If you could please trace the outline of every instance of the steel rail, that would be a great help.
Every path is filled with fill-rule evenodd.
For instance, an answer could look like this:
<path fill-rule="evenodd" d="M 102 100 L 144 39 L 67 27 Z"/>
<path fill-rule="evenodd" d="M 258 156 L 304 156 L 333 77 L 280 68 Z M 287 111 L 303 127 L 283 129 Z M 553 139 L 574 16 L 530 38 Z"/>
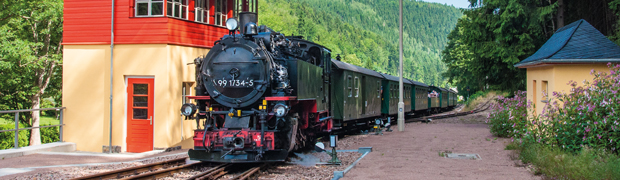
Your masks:
<path fill-rule="evenodd" d="M 175 159 L 159 162 L 148 164 L 132 167 L 120 169 L 112 171 L 95 174 L 77 178 L 72 179 L 74 180 L 107 179 L 121 178 L 126 176 L 135 175 L 146 172 L 151 171 L 158 169 L 162 169 L 168 165 L 172 165 L 181 163 L 185 163 L 186 158 L 178 158 Z"/>
<path fill-rule="evenodd" d="M 263 167 L 267 164 L 264 164 L 259 166 L 251 168 L 247 170 L 241 174 L 232 178 L 231 180 L 243 180 L 247 179 L 251 176 L 257 172 Z"/>
<path fill-rule="evenodd" d="M 462 116 L 466 115 L 473 114 L 488 110 L 490 107 L 490 101 L 487 101 L 486 103 L 482 105 L 471 111 L 457 113 L 453 113 L 440 115 L 435 115 L 431 116 L 423 117 L 412 119 L 405 121 L 408 123 L 420 121 L 423 121 L 427 119 L 442 119 L 452 117 Z"/>
<path fill-rule="evenodd" d="M 197 180 L 204 179 L 210 177 L 215 177 L 215 175 L 221 172 L 223 172 L 224 169 L 230 166 L 230 164 L 224 164 L 217 166 L 210 169 L 206 171 L 188 178 L 188 180 Z"/>
<path fill-rule="evenodd" d="M 153 179 L 157 179 L 171 176 L 176 173 L 183 171 L 196 165 L 201 164 L 201 162 L 194 162 L 196 163 L 191 163 L 180 166 L 169 168 L 142 174 L 125 178 L 122 178 L 122 180 L 134 180 L 134 179 L 138 180 Z"/>

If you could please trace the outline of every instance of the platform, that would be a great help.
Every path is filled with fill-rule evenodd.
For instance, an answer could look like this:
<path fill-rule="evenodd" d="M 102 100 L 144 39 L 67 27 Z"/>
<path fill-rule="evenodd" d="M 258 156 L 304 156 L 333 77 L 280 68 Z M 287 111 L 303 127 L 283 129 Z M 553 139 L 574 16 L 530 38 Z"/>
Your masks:
<path fill-rule="evenodd" d="M 23 147 L 16 149 L 10 149 L 0 150 L 0 159 L 3 159 L 23 156 L 33 154 L 48 152 L 72 152 L 76 151 L 76 144 L 71 142 L 53 142 L 55 143 L 50 143 L 39 145 Z"/>

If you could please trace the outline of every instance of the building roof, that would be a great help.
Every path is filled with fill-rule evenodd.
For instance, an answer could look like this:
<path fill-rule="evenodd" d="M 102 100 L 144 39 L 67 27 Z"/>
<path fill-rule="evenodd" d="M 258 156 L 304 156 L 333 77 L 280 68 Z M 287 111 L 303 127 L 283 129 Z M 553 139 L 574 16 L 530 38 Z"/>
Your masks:
<path fill-rule="evenodd" d="M 516 67 L 523 67 L 549 63 L 595 63 L 616 62 L 620 62 L 620 47 L 611 41 L 586 21 L 582 19 L 559 29 L 536 53 L 522 61 L 514 65 Z"/>
<path fill-rule="evenodd" d="M 350 64 L 340 61 L 333 59 L 332 58 L 332 62 L 337 68 L 347 70 L 364 74 L 377 77 L 379 78 L 383 78 L 383 76 L 377 72 L 374 71 L 369 69 L 364 68 Z"/>

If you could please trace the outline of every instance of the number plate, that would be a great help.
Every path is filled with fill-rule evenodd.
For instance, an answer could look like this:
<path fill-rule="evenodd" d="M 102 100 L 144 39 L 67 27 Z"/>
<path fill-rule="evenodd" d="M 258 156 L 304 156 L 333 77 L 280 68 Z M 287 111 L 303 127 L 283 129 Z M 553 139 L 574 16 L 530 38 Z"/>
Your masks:
<path fill-rule="evenodd" d="M 254 85 L 254 80 L 249 78 L 244 80 L 226 79 L 217 79 L 212 80 L 215 86 L 224 87 L 222 88 L 229 87 L 253 87 Z"/>

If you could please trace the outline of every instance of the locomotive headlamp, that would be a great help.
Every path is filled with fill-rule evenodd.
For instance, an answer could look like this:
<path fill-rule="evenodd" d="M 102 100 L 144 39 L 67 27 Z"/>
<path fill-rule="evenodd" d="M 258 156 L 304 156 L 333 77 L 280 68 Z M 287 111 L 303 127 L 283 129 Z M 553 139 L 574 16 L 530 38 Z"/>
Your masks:
<path fill-rule="evenodd" d="M 194 116 L 192 115 L 196 112 L 196 108 L 197 109 L 195 105 L 190 103 L 185 103 L 187 104 L 183 104 L 180 111 L 181 111 L 181 114 L 185 116 Z"/>
<path fill-rule="evenodd" d="M 278 103 L 280 104 L 275 105 L 273 108 L 274 112 L 277 117 L 281 117 L 285 116 L 288 112 L 288 107 L 286 105 L 282 104 Z"/>
<path fill-rule="evenodd" d="M 226 26 L 228 30 L 232 31 L 237 29 L 238 27 L 238 20 L 237 22 L 236 18 L 229 18 L 226 22 Z"/>

